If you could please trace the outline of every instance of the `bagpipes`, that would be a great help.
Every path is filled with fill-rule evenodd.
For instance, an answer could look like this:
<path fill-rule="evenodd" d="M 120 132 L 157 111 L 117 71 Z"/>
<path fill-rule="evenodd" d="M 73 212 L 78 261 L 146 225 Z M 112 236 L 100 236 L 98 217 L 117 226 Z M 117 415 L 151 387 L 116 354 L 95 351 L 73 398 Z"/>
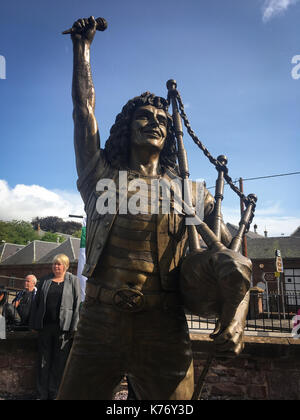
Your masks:
<path fill-rule="evenodd" d="M 206 318 L 213 317 L 217 319 L 216 327 L 210 337 L 215 339 L 227 329 L 230 325 L 234 325 L 235 332 L 239 337 L 238 345 L 233 352 L 233 356 L 239 353 L 243 347 L 242 338 L 249 306 L 249 292 L 252 267 L 251 261 L 239 252 L 245 235 L 249 229 L 254 216 L 257 199 L 256 195 L 251 194 L 246 197 L 234 184 L 228 173 L 226 156 L 221 155 L 215 160 L 192 130 L 184 110 L 183 103 L 174 80 L 169 80 L 167 84 L 168 94 L 168 101 L 172 108 L 174 129 L 177 142 L 179 171 L 183 180 L 188 180 L 189 174 L 187 155 L 183 142 L 182 119 L 189 134 L 195 143 L 214 166 L 218 173 L 216 184 L 214 202 L 214 217 L 211 228 L 203 221 L 193 213 L 192 194 L 187 182 L 184 187 L 189 189 L 185 194 L 184 207 L 187 211 L 186 216 L 193 214 L 197 221 L 197 230 L 195 225 L 188 225 L 189 247 L 189 252 L 181 264 L 180 279 L 180 288 L 184 306 L 192 313 Z M 245 208 L 242 214 L 237 233 L 233 238 L 228 248 L 223 245 L 221 241 L 222 220 L 221 205 L 223 198 L 225 180 L 239 197 Z M 215 356 L 214 352 L 211 352 L 196 385 L 193 399 L 199 399 L 202 391 L 206 375 Z M 200 248 L 199 232 L 207 247 L 204 251 Z M 209 270 L 205 269 L 209 266 Z"/>
<path fill-rule="evenodd" d="M 186 151 L 184 147 L 182 125 L 181 118 L 182 118 L 189 134 L 195 143 L 215 167 L 218 172 L 218 176 L 216 181 L 215 200 L 215 207 L 213 228 L 211 229 L 202 221 L 199 228 L 201 236 L 209 248 L 213 248 L 215 244 L 220 242 L 221 236 L 221 223 L 222 219 L 221 210 L 221 204 L 223 199 L 224 185 L 225 180 L 228 184 L 244 203 L 246 208 L 239 223 L 239 228 L 229 247 L 232 250 L 238 252 L 242 244 L 243 237 L 249 229 L 253 219 L 257 198 L 255 194 L 250 194 L 246 197 L 234 184 L 228 173 L 227 162 L 227 157 L 223 155 L 219 155 L 217 159 L 213 158 L 206 148 L 191 129 L 189 122 L 185 113 L 183 103 L 179 94 L 175 80 L 170 80 L 167 82 L 168 94 L 168 102 L 172 105 L 173 115 L 173 121 L 178 150 L 178 162 L 180 174 L 183 180 L 189 179 L 189 171 Z M 200 247 L 197 232 L 195 226 L 189 226 L 189 246 L 191 252 L 198 250 Z M 192 209 L 192 201 L 190 190 L 185 197 L 185 207 Z"/>
<path fill-rule="evenodd" d="M 188 180 L 189 174 L 187 155 L 183 141 L 182 118 L 189 134 L 205 155 L 215 167 L 218 173 L 216 183 L 214 217 L 212 229 L 195 214 L 198 226 L 188 225 L 189 245 L 189 254 L 186 258 L 190 263 L 184 261 L 182 265 L 180 283 L 185 306 L 193 313 L 207 317 L 213 316 L 220 317 L 223 305 L 224 291 L 216 289 L 227 286 L 221 282 L 220 278 L 226 277 L 228 292 L 227 300 L 231 300 L 234 308 L 242 301 L 249 288 L 249 272 L 251 272 L 251 264 L 248 259 L 242 256 L 239 252 L 245 234 L 248 230 L 253 219 L 257 199 L 255 195 L 251 194 L 246 197 L 234 184 L 228 174 L 227 159 L 224 155 L 220 155 L 218 159 L 214 159 L 192 130 L 186 116 L 181 98 L 175 80 L 169 80 L 167 84 L 168 92 L 168 101 L 172 106 L 173 121 L 178 151 L 178 163 L 180 174 L 183 180 Z M 245 204 L 245 209 L 240 220 L 238 232 L 227 249 L 221 242 L 221 227 L 222 221 L 221 206 L 224 190 L 225 180 Z M 218 284 L 212 281 L 205 285 L 202 278 L 197 279 L 197 268 L 194 260 L 201 260 L 203 253 L 201 249 L 198 232 L 207 246 L 207 251 L 221 255 L 216 263 L 216 275 Z M 188 190 L 185 194 L 184 207 L 189 215 L 193 213 L 191 189 L 187 188 Z M 228 320 L 232 314 L 227 313 Z M 208 296 L 210 301 L 206 302 Z"/>

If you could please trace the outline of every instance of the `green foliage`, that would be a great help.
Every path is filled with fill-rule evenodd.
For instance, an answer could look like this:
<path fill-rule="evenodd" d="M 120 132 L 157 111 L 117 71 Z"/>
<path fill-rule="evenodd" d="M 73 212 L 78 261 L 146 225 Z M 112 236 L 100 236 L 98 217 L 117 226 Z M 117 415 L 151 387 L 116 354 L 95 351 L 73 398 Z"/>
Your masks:
<path fill-rule="evenodd" d="M 51 232 L 47 232 L 39 239 L 42 241 L 53 242 L 57 242 L 57 240 L 61 243 L 65 241 L 65 237 L 62 236 Z"/>
<path fill-rule="evenodd" d="M 72 236 L 76 238 L 79 238 L 80 240 L 81 236 L 81 229 L 79 229 L 75 232 L 74 232 Z"/>
<path fill-rule="evenodd" d="M 23 221 L 19 221 L 15 220 L 11 222 L 0 221 L 0 246 L 2 241 L 10 243 L 25 245 L 29 242 L 36 240 L 51 242 L 57 242 L 58 238 L 60 243 L 64 242 L 65 237 L 51 232 L 46 232 L 42 237 L 38 235 L 37 231 L 33 227 L 31 223 Z"/>
<path fill-rule="evenodd" d="M 37 239 L 39 239 L 37 232 L 33 228 L 31 224 L 27 222 L 15 220 L 11 222 L 0 221 L 0 244 L 2 240 L 3 241 L 16 244 L 21 244 L 26 245 L 27 243 Z"/>
<path fill-rule="evenodd" d="M 72 235 L 80 229 L 81 229 L 81 223 L 70 221 L 65 222 L 64 220 L 58 217 L 54 216 L 47 216 L 49 217 L 45 217 L 41 218 L 37 217 L 32 220 L 32 224 L 35 230 L 37 230 L 39 225 L 41 230 L 54 233 L 57 232 Z"/>

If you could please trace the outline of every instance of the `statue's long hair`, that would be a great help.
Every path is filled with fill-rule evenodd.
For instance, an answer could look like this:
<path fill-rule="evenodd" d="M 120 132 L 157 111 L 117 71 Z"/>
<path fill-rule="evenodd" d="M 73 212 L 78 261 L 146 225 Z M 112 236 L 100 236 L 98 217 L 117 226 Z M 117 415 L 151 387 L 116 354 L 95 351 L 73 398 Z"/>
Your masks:
<path fill-rule="evenodd" d="M 176 161 L 177 155 L 176 142 L 172 122 L 172 118 L 168 112 L 168 103 L 164 98 L 158 97 L 148 92 L 143 93 L 143 94 L 128 101 L 116 118 L 115 123 L 111 128 L 109 137 L 105 145 L 105 149 L 106 157 L 112 166 L 118 169 L 128 169 L 129 156 L 130 150 L 130 127 L 133 115 L 136 109 L 141 106 L 151 105 L 157 108 L 162 109 L 166 112 L 168 122 L 167 129 L 167 135 L 165 143 L 160 155 L 160 164 L 163 169 L 170 168 L 176 168 L 177 164 Z"/>

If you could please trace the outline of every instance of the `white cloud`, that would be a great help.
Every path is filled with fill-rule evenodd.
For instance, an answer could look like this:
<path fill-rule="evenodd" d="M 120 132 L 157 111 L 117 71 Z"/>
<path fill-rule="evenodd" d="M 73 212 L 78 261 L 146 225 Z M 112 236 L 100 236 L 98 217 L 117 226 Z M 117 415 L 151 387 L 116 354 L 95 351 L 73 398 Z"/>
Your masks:
<path fill-rule="evenodd" d="M 76 193 L 58 190 L 52 191 L 38 185 L 29 185 L 31 186 L 20 184 L 11 189 L 5 180 L 0 180 L 0 220 L 23 220 L 30 221 L 35 217 L 57 216 L 66 219 L 69 214 L 84 215 L 83 204 L 80 195 Z"/>
<path fill-rule="evenodd" d="M 264 230 L 266 229 L 268 233 L 268 236 L 276 236 L 278 237 L 283 235 L 286 236 L 290 236 L 297 228 L 300 224 L 300 218 L 294 217 L 283 216 L 279 217 L 264 217 L 256 216 L 251 228 L 253 232 L 253 225 L 256 223 L 258 226 L 258 233 L 262 235 L 264 234 Z"/>
<path fill-rule="evenodd" d="M 271 205 L 258 208 L 255 212 L 255 216 L 250 229 L 252 231 L 254 230 L 253 227 L 255 223 L 258 227 L 257 234 L 264 235 L 265 228 L 267 231 L 269 236 L 280 236 L 284 233 L 284 236 L 288 236 L 292 234 L 297 228 L 300 224 L 300 218 L 292 216 L 287 216 L 285 211 L 280 205 L 280 203 L 275 203 Z M 224 206 L 222 210 L 224 221 L 237 225 L 239 224 L 240 218 L 240 212 L 238 207 L 234 209 Z"/>
<path fill-rule="evenodd" d="M 50 190 L 38 185 L 26 185 L 20 184 L 11 189 L 5 180 L 0 180 L 0 220 L 23 220 L 30 221 L 35 217 L 57 216 L 66 219 L 69 214 L 84 215 L 83 203 L 79 193 L 59 190 Z M 258 224 L 258 233 L 263 235 L 266 227 L 269 236 L 279 236 L 283 233 L 287 236 L 294 232 L 300 224 L 300 218 L 286 215 L 287 213 L 282 207 L 278 201 L 274 203 L 267 203 L 263 206 L 259 206 L 256 211 L 254 220 L 251 226 L 251 232 L 254 224 Z M 234 208 L 223 206 L 222 211 L 225 222 L 229 222 L 233 224 L 238 225 L 240 218 L 239 206 Z"/>
<path fill-rule="evenodd" d="M 273 18 L 273 17 L 281 14 L 285 12 L 291 5 L 295 4 L 300 0 L 265 0 L 263 8 L 263 21 L 266 22 Z"/>

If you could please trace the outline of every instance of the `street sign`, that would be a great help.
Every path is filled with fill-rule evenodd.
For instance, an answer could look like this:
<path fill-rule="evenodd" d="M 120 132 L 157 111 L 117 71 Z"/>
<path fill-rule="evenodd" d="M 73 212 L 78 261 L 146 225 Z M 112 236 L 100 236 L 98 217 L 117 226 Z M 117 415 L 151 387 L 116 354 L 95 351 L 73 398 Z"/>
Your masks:
<path fill-rule="evenodd" d="M 276 272 L 281 273 L 283 273 L 283 263 L 282 259 L 281 252 L 278 248 L 276 251 L 275 249 L 275 258 Z"/>
<path fill-rule="evenodd" d="M 277 256 L 276 259 L 276 271 L 280 273 L 283 273 L 283 264 L 282 257 Z"/>
<path fill-rule="evenodd" d="M 275 277 L 274 272 L 264 272 L 263 275 L 264 280 L 268 282 L 273 281 L 275 281 Z"/>

